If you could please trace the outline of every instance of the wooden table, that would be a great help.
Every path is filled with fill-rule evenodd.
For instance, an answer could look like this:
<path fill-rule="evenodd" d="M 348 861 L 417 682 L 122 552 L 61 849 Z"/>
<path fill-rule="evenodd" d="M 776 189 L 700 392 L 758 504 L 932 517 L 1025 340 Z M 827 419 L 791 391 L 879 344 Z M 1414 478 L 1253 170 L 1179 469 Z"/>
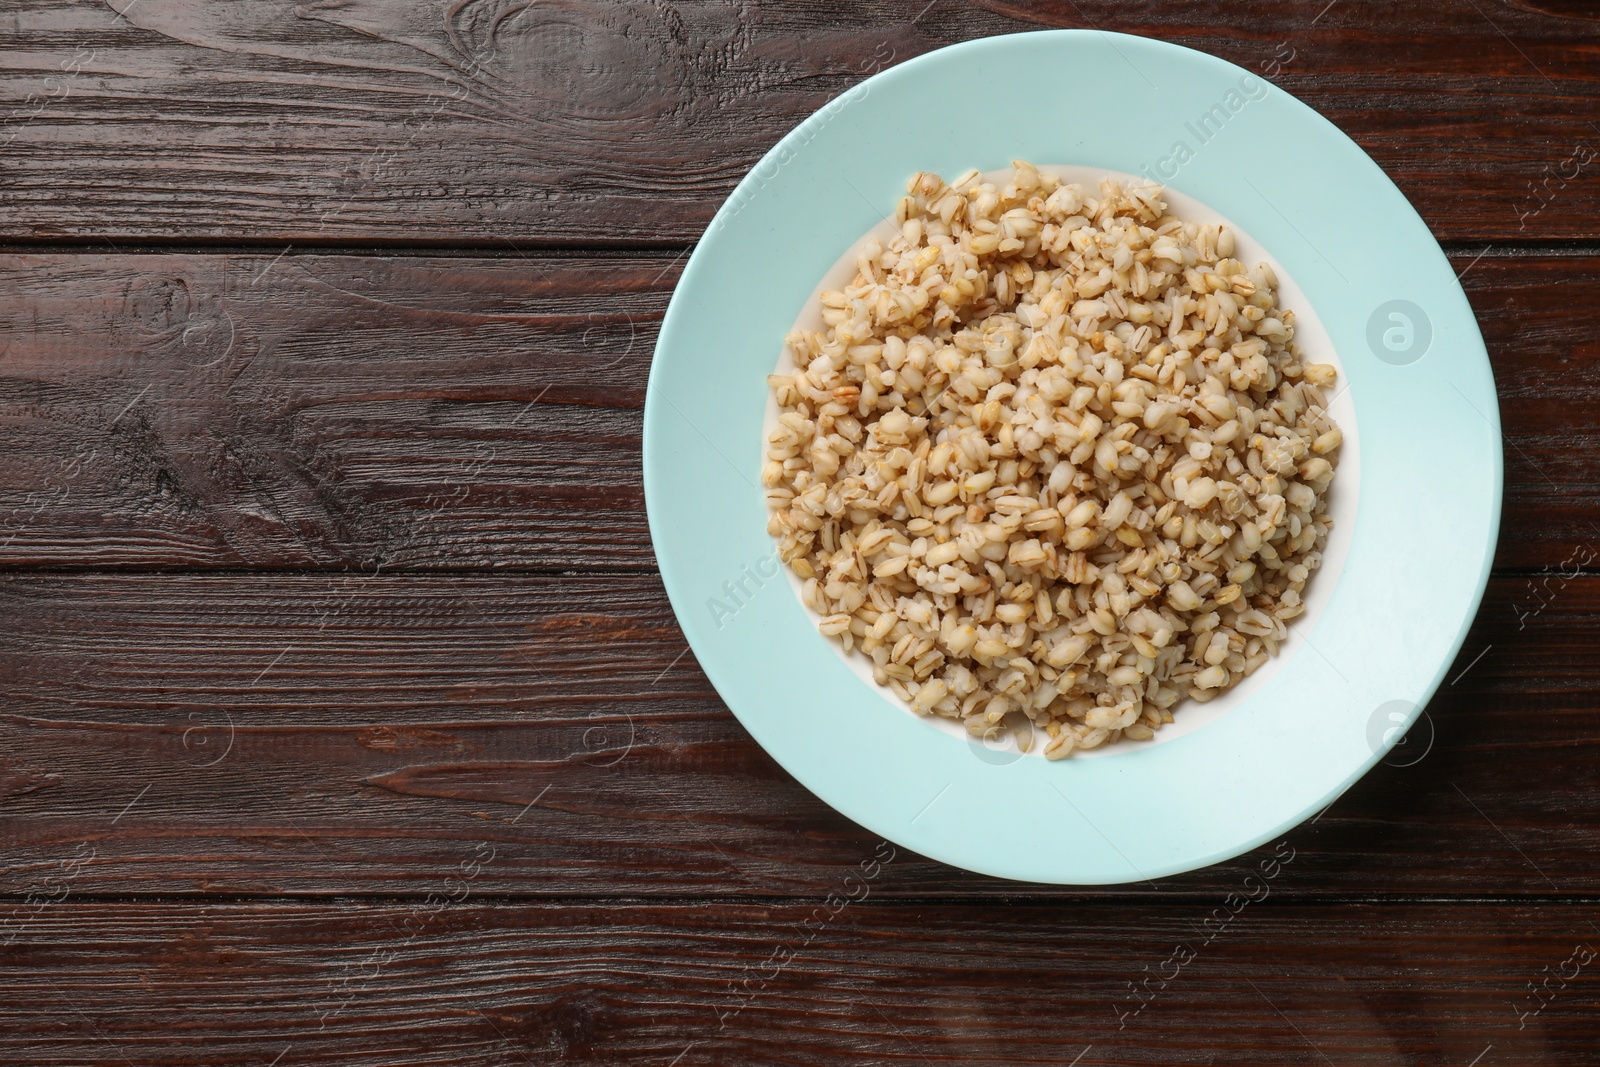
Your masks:
<path fill-rule="evenodd" d="M 0 25 L 0 1064 L 1082 1064 L 1600 1064 L 1600 730 L 1600 434 L 1600 127 L 1600 25 L 1584 0 L 1111 5 L 1105 2 L 625 3 L 608 0 L 13 0 Z M 1360 141 L 1417 206 L 1458 266 L 1495 361 L 1505 427 L 1506 517 L 1486 603 L 1416 742 L 1281 844 L 1162 883 L 1088 889 L 995 882 L 897 850 L 824 807 L 751 742 L 687 653 L 654 567 L 639 482 L 641 407 L 655 331 L 688 250 L 735 182 L 785 130 L 868 73 L 954 41 L 1045 26 L 1089 26 L 1177 40 L 1271 77 Z"/>

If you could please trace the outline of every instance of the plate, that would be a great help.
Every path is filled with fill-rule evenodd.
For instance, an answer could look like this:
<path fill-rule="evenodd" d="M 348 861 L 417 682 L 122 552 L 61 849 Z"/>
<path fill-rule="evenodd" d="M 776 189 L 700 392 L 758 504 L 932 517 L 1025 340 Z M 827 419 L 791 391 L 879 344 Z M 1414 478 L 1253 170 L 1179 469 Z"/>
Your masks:
<path fill-rule="evenodd" d="M 1272 840 L 1327 806 L 1392 748 L 1438 686 L 1459 648 L 1485 589 L 1500 517 L 1501 453 L 1495 385 L 1471 309 L 1444 254 L 1402 194 L 1358 147 L 1318 114 L 1258 76 L 1202 52 L 1130 36 L 1067 29 L 986 39 L 935 51 L 867 79 L 811 116 L 770 151 L 724 203 L 692 255 L 666 313 L 650 374 L 644 419 L 644 482 L 650 527 L 664 583 L 682 628 L 708 679 L 756 740 L 799 781 L 846 816 L 907 849 L 983 874 L 1042 883 L 1100 884 L 1152 879 L 1219 862 Z M 820 283 L 893 208 L 912 173 L 1005 169 L 1011 160 L 1163 181 L 1183 217 L 1233 223 L 1245 262 L 1271 261 L 1299 318 L 1297 337 L 1320 360 L 1339 364 L 1343 388 L 1331 407 L 1348 438 L 1330 503 L 1335 522 L 1326 565 L 1308 586 L 1307 609 L 1280 655 L 1232 692 L 1206 706 L 1185 700 L 1156 739 L 1053 762 L 942 730 L 884 695 L 818 630 L 773 551 L 759 476 L 771 404 L 765 379 Z"/>

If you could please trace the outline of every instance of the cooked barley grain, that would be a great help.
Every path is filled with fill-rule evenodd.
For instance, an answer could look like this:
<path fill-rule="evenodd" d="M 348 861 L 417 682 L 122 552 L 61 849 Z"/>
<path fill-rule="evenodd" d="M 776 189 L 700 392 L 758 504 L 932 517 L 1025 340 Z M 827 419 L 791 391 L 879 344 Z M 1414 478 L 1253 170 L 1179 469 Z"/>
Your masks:
<path fill-rule="evenodd" d="M 1261 666 L 1285 638 L 1329 534 L 1325 497 L 1343 438 L 1326 411 L 1334 367 L 1304 362 L 1272 268 L 1234 260 L 1234 234 L 1172 217 L 1157 186 L 1102 182 L 1098 197 L 1019 161 L 1010 182 L 999 189 L 972 170 L 949 185 L 933 174 L 916 174 L 895 211 L 900 234 L 862 249 L 851 285 L 821 295 L 824 330 L 788 336 L 795 371 L 768 378 L 781 412 L 762 473 L 779 555 L 804 581 L 804 602 L 821 616 L 820 630 L 872 659 L 875 678 L 921 713 L 959 719 L 975 737 L 1030 724 L 1046 735 L 1042 753 L 1053 760 L 1124 737 L 1147 740 L 1185 696 L 1208 701 Z"/>

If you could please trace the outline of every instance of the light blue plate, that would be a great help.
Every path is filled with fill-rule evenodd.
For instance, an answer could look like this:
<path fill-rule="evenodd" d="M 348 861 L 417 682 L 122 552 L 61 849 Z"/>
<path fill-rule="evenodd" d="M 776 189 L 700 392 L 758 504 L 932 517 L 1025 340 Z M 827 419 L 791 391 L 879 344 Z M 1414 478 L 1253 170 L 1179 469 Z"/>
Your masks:
<path fill-rule="evenodd" d="M 1071 884 L 1117 883 L 1179 873 L 1230 858 L 1275 838 L 1329 804 L 1384 755 L 1437 688 L 1459 649 L 1486 585 L 1498 528 L 1502 478 L 1497 399 L 1487 356 L 1468 302 L 1439 246 L 1404 197 L 1359 147 L 1315 112 L 1264 80 L 1213 56 L 1153 40 L 1088 31 L 1050 31 L 987 39 L 941 49 L 874 76 L 818 111 L 783 139 L 735 189 L 694 252 L 667 311 L 650 376 L 644 422 L 644 479 L 650 525 L 662 576 L 680 623 L 708 678 L 755 739 L 797 779 L 846 816 L 900 845 L 951 864 L 1004 878 Z M 1319 617 L 1288 646 L 1271 676 L 1216 720 L 1172 740 L 1087 759 L 1003 758 L 900 712 L 846 666 L 776 570 L 759 479 L 768 373 L 805 300 L 841 254 L 892 210 L 911 173 L 1000 169 L 1016 158 L 1147 175 L 1206 204 L 1258 240 L 1299 285 L 1337 350 L 1360 431 L 1359 505 L 1344 566 L 1331 587 L 1309 590 L 1324 600 Z"/>

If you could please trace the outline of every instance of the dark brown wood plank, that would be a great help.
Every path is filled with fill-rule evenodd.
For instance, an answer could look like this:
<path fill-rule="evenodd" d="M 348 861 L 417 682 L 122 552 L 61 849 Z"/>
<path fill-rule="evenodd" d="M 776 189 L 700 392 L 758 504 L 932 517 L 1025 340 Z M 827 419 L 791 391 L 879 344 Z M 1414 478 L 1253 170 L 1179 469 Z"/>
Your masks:
<path fill-rule="evenodd" d="M 860 1065 L 943 1064 L 1228 1065 L 1591 1064 L 1600 1035 L 1600 986 L 1595 959 L 1600 908 L 1508 905 L 1342 906 L 1174 906 L 880 906 L 872 896 L 900 862 L 888 849 L 827 901 L 752 905 L 498 905 L 479 901 L 471 870 L 493 871 L 498 857 L 463 844 L 461 871 L 440 875 L 438 896 L 398 905 L 79 903 L 45 907 L 18 923 L 15 940 L 0 950 L 0 1054 L 12 1065 L 340 1064 L 512 1065 L 522 1063 Z"/>
<path fill-rule="evenodd" d="M 1600 406 L 1600 342 L 1581 304 L 1563 306 L 1559 301 L 1600 284 L 1600 256 L 1482 258 L 1476 261 L 1464 255 L 1452 258 L 1474 310 L 1489 353 L 1499 400 L 1504 470 L 1502 521 L 1495 563 L 1496 568 L 1569 568 L 1600 563 Z"/>
<path fill-rule="evenodd" d="M 24 894 L 74 850 L 94 849 L 78 891 L 102 893 L 334 893 L 423 891 L 470 841 L 491 840 L 499 857 L 479 887 L 492 893 L 759 896 L 825 893 L 874 841 L 797 784 L 747 736 L 694 665 L 655 577 L 276 576 L 14 576 L 0 580 L 0 852 L 8 862 L 0 893 Z M 1290 834 L 1301 857 L 1278 887 L 1284 897 L 1481 894 L 1600 895 L 1600 738 L 1592 727 L 1600 704 L 1600 576 L 1498 578 L 1475 627 L 1416 744 L 1370 774 L 1318 820 Z M 1258 864 L 1260 854 L 1150 886 L 1084 891 L 1001 883 L 907 856 L 878 892 L 899 897 L 1012 894 L 1186 896 L 1224 892 Z"/>
<path fill-rule="evenodd" d="M 248 566 L 338 568 L 650 565 L 639 462 L 640 412 L 650 349 L 678 268 L 669 256 L 450 258 L 69 254 L 0 256 L 0 432 L 9 458 L 0 474 L 0 560 L 13 565 Z"/>
<path fill-rule="evenodd" d="M 0 567 L 289 568 L 395 570 L 653 566 L 640 485 L 640 406 L 659 321 L 682 264 L 671 254 L 382 258 L 291 253 L 283 256 L 61 254 L 0 257 L 0 431 L 8 461 L 0 469 Z M 1600 256 L 1462 255 L 1457 259 L 1494 359 L 1507 433 L 1505 522 L 1497 565 L 1520 568 L 1567 565 L 1600 535 L 1600 344 L 1584 314 L 1600 281 Z"/>
<path fill-rule="evenodd" d="M 879 0 L 857 5 L 690 3 L 647 5 L 591 0 L 557 4 L 480 0 L 424 9 L 392 0 L 302 4 L 213 0 L 33 0 L 8 14 L 0 66 L 0 130 L 7 195 L 0 203 L 0 234 L 12 239 L 205 237 L 315 241 L 447 242 L 691 240 L 735 183 L 785 131 L 867 74 L 952 42 L 1043 27 L 1091 27 L 1153 36 L 1206 50 L 1274 79 L 1343 128 L 1382 164 L 1445 239 L 1533 241 L 1600 237 L 1600 185 L 1591 179 L 1600 145 L 1600 94 L 1591 57 L 1599 36 L 1593 6 L 1555 0 L 1398 6 L 1374 0 L 1197 6 L 1176 0 L 1136 5 L 1070 0 L 1040 3 Z"/>

